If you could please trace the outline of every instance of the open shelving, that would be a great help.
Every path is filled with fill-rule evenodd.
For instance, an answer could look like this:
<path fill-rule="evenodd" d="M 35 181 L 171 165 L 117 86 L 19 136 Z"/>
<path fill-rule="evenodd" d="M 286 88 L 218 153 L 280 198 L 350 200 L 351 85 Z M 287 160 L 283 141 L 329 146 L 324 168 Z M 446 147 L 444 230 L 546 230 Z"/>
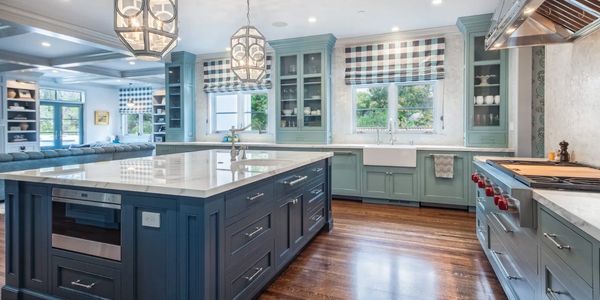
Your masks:
<path fill-rule="evenodd" d="M 165 90 L 159 90 L 154 92 L 153 99 L 153 141 L 156 143 L 164 142 L 166 138 L 166 124 L 167 126 L 166 117 L 166 95 Z"/>
<path fill-rule="evenodd" d="M 5 138 L 5 152 L 33 151 L 39 149 L 39 124 L 38 101 L 38 85 L 34 82 L 30 82 L 14 80 L 7 80 L 5 88 L 4 95 L 6 95 L 6 101 L 4 102 Z"/>

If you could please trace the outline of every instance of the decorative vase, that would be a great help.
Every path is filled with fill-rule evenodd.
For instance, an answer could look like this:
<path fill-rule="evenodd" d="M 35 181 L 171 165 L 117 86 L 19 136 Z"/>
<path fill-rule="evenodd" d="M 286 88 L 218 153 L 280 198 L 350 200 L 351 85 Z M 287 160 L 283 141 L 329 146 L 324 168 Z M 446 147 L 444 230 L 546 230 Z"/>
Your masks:
<path fill-rule="evenodd" d="M 9 89 L 7 94 L 8 98 L 15 98 L 17 96 L 17 92 L 14 90 L 13 89 Z"/>
<path fill-rule="evenodd" d="M 29 124 L 27 123 L 20 123 L 20 125 L 19 125 L 22 131 L 25 131 L 29 129 Z"/>

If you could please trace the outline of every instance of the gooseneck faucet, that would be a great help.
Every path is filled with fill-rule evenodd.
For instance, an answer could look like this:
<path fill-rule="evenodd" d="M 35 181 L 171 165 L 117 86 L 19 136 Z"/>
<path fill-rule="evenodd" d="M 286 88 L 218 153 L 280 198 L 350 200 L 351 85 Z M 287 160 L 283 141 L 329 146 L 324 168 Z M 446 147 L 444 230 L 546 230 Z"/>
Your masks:
<path fill-rule="evenodd" d="M 230 130 L 229 130 L 231 134 L 231 149 L 230 153 L 231 161 L 236 161 L 238 156 L 239 150 L 237 150 L 235 143 L 235 137 L 236 133 L 244 131 L 252 126 L 250 125 L 244 126 L 246 127 L 236 129 L 233 125 Z M 244 157 L 245 155 L 245 148 L 244 150 Z"/>
<path fill-rule="evenodd" d="M 388 132 L 390 135 L 390 141 L 389 141 L 391 145 L 395 145 L 394 144 L 396 140 L 394 136 L 394 132 L 395 130 L 394 126 L 395 122 L 394 122 L 393 118 L 390 118 L 388 122 Z"/>

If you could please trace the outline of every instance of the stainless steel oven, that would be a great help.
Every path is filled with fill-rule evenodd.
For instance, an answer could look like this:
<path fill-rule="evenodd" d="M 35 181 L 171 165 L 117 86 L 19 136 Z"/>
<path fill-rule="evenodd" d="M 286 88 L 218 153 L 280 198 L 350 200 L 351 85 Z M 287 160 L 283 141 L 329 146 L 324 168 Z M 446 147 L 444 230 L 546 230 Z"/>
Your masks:
<path fill-rule="evenodd" d="M 121 195 L 115 194 L 57 188 L 53 188 L 52 193 L 52 247 L 56 248 L 109 259 L 119 261 L 121 260 Z"/>

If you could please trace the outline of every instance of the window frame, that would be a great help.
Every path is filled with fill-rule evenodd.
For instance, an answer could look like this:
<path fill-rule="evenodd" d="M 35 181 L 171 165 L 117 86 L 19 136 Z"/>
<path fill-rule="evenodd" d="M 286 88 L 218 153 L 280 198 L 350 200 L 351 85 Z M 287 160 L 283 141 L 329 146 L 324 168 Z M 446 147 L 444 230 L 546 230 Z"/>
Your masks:
<path fill-rule="evenodd" d="M 79 144 L 83 144 L 85 137 L 85 110 L 86 92 L 82 90 L 67 89 L 52 87 L 40 87 L 39 90 L 50 90 L 55 92 L 55 99 L 43 99 L 41 91 L 39 93 L 39 106 L 53 106 L 54 137 L 54 145 L 50 146 L 40 146 L 41 149 L 61 149 L 69 145 L 63 145 L 62 136 L 63 133 L 62 128 L 63 124 L 62 123 L 63 119 L 62 112 L 64 107 L 79 107 Z M 76 101 L 62 100 L 57 98 L 58 94 L 58 91 L 72 92 L 81 94 L 81 101 Z M 39 127 L 38 130 L 38 134 L 42 135 L 41 124 L 42 117 L 40 112 L 38 118 Z M 41 137 L 39 137 L 40 143 L 41 145 Z"/>
<path fill-rule="evenodd" d="M 387 110 L 388 108 L 388 121 L 390 118 L 394 120 L 394 133 L 402 133 L 425 134 L 436 133 L 440 130 L 443 119 L 443 80 L 436 80 L 434 81 L 421 81 L 396 83 L 379 83 L 359 85 L 354 85 L 351 87 L 352 91 L 352 132 L 356 134 L 364 134 L 373 133 L 377 130 L 388 130 L 388 124 L 385 127 L 363 128 L 357 126 L 358 117 L 357 116 L 357 89 L 364 88 L 383 87 L 387 87 L 388 91 Z M 433 92 L 434 96 L 432 112 L 433 118 L 432 128 L 401 128 L 398 121 L 399 99 L 398 93 L 400 86 L 410 86 L 412 85 L 429 85 L 433 86 Z"/>
<path fill-rule="evenodd" d="M 154 126 L 153 117 L 153 113 L 149 112 L 146 113 L 121 114 L 121 130 L 122 136 L 127 137 L 148 137 L 154 134 L 153 129 L 154 131 L 153 124 Z M 126 117 L 130 115 L 138 115 L 138 133 L 129 133 L 127 129 L 128 121 Z M 143 118 L 146 114 L 150 115 L 151 133 L 144 133 L 143 130 L 144 118 Z"/>
<path fill-rule="evenodd" d="M 243 124 L 239 123 L 240 120 L 244 121 L 245 114 L 249 113 L 252 114 L 252 112 L 246 112 L 244 108 L 244 95 L 261 94 L 265 94 L 267 97 L 267 108 L 265 112 L 267 123 L 263 131 L 247 129 L 244 133 L 269 134 L 269 124 L 271 120 L 269 118 L 269 111 L 270 99 L 268 90 L 259 90 L 255 91 L 224 92 L 213 93 L 209 93 L 210 109 L 209 123 L 210 127 L 209 131 L 213 134 L 220 134 L 229 133 L 229 130 L 217 130 L 217 114 L 236 114 L 238 122 L 236 126 L 239 128 L 250 124 Z M 216 108 L 217 107 L 216 100 L 218 96 L 228 96 L 234 94 L 237 98 L 237 105 L 236 112 L 217 113 Z"/>

